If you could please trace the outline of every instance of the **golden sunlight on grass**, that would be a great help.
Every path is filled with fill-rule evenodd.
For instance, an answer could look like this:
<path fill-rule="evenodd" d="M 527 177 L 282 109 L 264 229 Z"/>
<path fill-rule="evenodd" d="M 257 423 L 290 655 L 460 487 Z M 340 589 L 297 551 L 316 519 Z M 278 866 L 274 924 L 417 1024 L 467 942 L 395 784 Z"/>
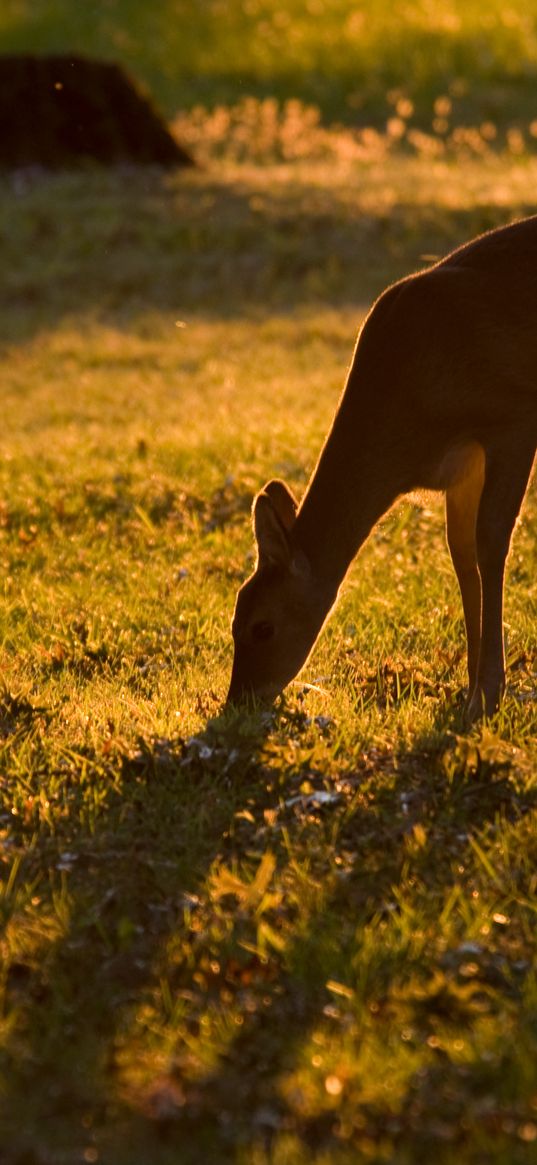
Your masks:
<path fill-rule="evenodd" d="M 537 204 L 537 11 L 527 0 L 362 0 L 164 0 L 158 3 L 3 0 L 0 16 L 3 51 L 78 51 L 118 57 L 147 85 L 200 165 L 187 173 L 144 169 L 21 170 L 0 173 L 2 416 L 0 438 L 0 1165 L 529 1165 L 537 1138 L 537 984 L 536 487 L 533 482 L 514 535 L 506 586 L 507 692 L 497 716 L 469 732 L 463 716 L 466 676 L 461 601 L 446 544 L 442 498 L 407 497 L 378 523 L 349 572 L 340 600 L 301 675 L 270 714 L 222 711 L 232 660 L 231 618 L 237 589 L 255 563 L 251 501 L 266 480 L 282 476 L 301 496 L 331 421 L 363 317 L 383 288 L 481 232 L 535 212 Z"/>
<path fill-rule="evenodd" d="M 175 116 L 174 127 L 178 139 L 188 145 L 201 163 L 219 158 L 237 162 L 253 161 L 262 164 L 279 162 L 333 160 L 344 162 L 373 162 L 385 158 L 390 152 L 405 150 L 412 156 L 425 159 L 438 158 L 461 162 L 473 158 L 487 159 L 499 151 L 516 158 L 534 153 L 537 134 L 537 120 L 531 118 L 525 123 L 499 127 L 491 118 L 476 124 L 457 123 L 452 95 L 445 93 L 435 98 L 431 123 L 427 129 L 413 124 L 414 104 L 403 90 L 393 90 L 387 94 L 387 105 L 392 108 L 382 128 L 372 126 L 357 128 L 341 125 L 326 126 L 317 107 L 292 98 L 281 102 L 274 97 L 261 99 L 248 97 L 231 106 L 219 105 L 212 109 L 197 105 L 189 112 Z"/>

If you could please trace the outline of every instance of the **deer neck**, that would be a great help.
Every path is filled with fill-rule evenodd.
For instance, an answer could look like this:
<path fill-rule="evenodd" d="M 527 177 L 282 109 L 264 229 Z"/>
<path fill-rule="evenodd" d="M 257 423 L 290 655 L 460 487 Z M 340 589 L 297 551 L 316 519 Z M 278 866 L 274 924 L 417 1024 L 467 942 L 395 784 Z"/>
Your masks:
<path fill-rule="evenodd" d="M 387 417 L 377 420 L 370 415 L 353 416 L 346 404 L 345 394 L 315 470 L 298 511 L 293 532 L 293 540 L 307 557 L 315 580 L 321 590 L 326 593 L 327 601 L 332 602 L 352 560 L 376 523 L 391 506 L 399 494 L 413 487 L 407 480 L 408 459 L 401 447 L 401 437 L 393 423 L 387 431 Z"/>

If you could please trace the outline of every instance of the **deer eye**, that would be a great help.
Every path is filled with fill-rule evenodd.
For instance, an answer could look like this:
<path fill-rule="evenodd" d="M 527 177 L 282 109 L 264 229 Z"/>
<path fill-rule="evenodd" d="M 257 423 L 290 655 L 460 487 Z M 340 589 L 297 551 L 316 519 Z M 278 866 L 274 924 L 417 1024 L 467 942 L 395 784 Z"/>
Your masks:
<path fill-rule="evenodd" d="M 273 624 L 269 621 L 260 621 L 252 625 L 251 632 L 253 640 L 257 642 L 266 641 L 273 637 L 275 629 Z"/>

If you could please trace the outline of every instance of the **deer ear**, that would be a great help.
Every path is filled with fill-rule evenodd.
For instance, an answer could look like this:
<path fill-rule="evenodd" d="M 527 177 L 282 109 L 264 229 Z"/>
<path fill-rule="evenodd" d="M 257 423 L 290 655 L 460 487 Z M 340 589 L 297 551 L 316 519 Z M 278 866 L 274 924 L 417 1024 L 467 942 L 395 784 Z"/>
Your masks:
<path fill-rule="evenodd" d="M 297 510 L 298 504 L 292 492 L 283 480 L 279 479 L 273 479 L 266 484 L 262 492 L 268 496 L 279 519 L 285 530 L 289 532 L 294 524 Z"/>
<path fill-rule="evenodd" d="M 294 521 L 296 509 L 296 503 L 292 495 L 283 482 L 274 480 L 268 483 L 264 490 L 259 493 L 254 501 L 253 514 L 254 531 L 257 544 L 259 564 L 276 564 L 290 568 L 292 555 L 288 533 Z"/>

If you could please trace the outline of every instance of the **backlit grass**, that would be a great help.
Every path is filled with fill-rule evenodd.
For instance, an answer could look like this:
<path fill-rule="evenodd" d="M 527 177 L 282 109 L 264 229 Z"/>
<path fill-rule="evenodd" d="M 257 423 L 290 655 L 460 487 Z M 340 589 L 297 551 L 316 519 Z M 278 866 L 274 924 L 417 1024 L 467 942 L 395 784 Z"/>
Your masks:
<path fill-rule="evenodd" d="M 532 112 L 537 58 L 536 12 L 525 0 L 492 0 L 485 6 L 478 0 L 443 0 L 439 3 L 417 0 L 395 6 L 387 0 L 367 0 L 359 5 L 340 0 L 212 0 L 193 6 L 192 0 L 163 0 L 150 6 L 137 0 L 119 0 L 75 9 L 68 0 L 51 0 L 40 6 L 30 0 L 4 0 L 0 21 L 3 50 L 75 51 L 120 59 L 149 87 L 170 115 L 197 102 L 230 104 L 247 95 L 300 98 L 320 106 L 328 119 L 377 120 L 386 115 L 390 96 L 398 88 L 414 103 L 419 125 L 434 117 L 434 100 L 447 93 L 453 97 L 464 120 L 515 121 L 523 109 Z"/>
<path fill-rule="evenodd" d="M 188 104 L 170 70 L 180 31 L 168 22 L 168 40 L 140 40 L 169 9 L 106 6 L 106 28 L 127 59 L 143 61 L 147 78 L 167 53 L 160 94 L 172 114 L 182 102 L 193 107 L 176 122 L 204 166 L 186 175 L 131 171 L 4 175 L 0 181 L 2 420 L 0 436 L 0 537 L 3 599 L 0 605 L 0 1158 L 8 1165 L 178 1165 L 344 1165 L 364 1161 L 403 1165 L 527 1165 L 537 1142 L 536 920 L 536 488 L 531 486 L 510 556 L 506 601 L 509 690 L 497 718 L 468 734 L 462 716 L 465 674 L 461 605 L 445 544 L 440 499 L 426 495 L 404 500 L 379 524 L 351 570 L 340 603 L 300 678 L 272 716 L 220 715 L 231 666 L 230 620 L 236 588 L 252 566 L 251 499 L 269 475 L 281 475 L 301 493 L 329 425 L 364 314 L 382 287 L 480 231 L 534 210 L 536 182 L 530 107 L 519 104 L 517 126 L 490 109 L 465 120 L 453 97 L 418 126 L 407 91 L 383 97 L 373 124 L 332 129 L 309 105 L 311 78 L 339 42 L 340 5 L 324 6 L 305 24 L 305 5 L 287 8 L 297 22 L 272 88 L 253 47 L 254 100 L 237 91 L 238 28 L 277 16 L 275 5 L 227 5 L 229 40 L 220 39 L 221 75 L 208 56 Z M 452 54 L 463 31 L 470 51 L 497 42 L 496 68 L 512 54 L 508 84 L 533 54 L 532 17 L 515 4 L 505 9 L 446 5 L 409 7 L 406 28 L 442 26 L 441 51 Z M 105 11 L 70 18 L 65 5 L 6 5 L 0 20 L 11 45 L 49 47 L 84 34 L 87 49 L 102 50 Z M 201 5 L 183 51 L 206 53 L 224 24 L 224 9 Z M 386 41 L 387 8 L 349 37 L 348 53 Z M 293 91 L 279 82 L 299 53 L 303 69 Z M 392 16 L 391 73 L 404 28 Z M 348 93 L 344 59 L 334 92 Z M 452 92 L 443 75 L 436 97 Z"/>
<path fill-rule="evenodd" d="M 439 500 L 422 496 L 403 503 L 375 531 L 351 572 L 342 600 L 303 675 L 274 719 L 218 718 L 232 662 L 229 623 L 235 591 L 251 564 L 250 502 L 267 475 L 282 474 L 301 492 L 328 427 L 363 313 L 383 284 L 480 229 L 525 211 L 531 205 L 534 162 L 493 158 L 463 165 L 389 153 L 383 158 L 256 164 L 225 161 L 194 175 L 82 175 L 4 179 L 2 195 L 9 248 L 23 260 L 7 266 L 2 326 L 4 354 L 0 532 L 3 554 L 2 695 L 2 1106 L 10 1161 L 156 1161 L 319 1162 L 456 1160 L 523 1162 L 537 1133 L 534 1015 L 535 548 L 532 493 L 516 534 L 508 582 L 509 690 L 495 723 L 465 736 L 460 713 L 465 678 L 460 603 L 445 546 Z"/>

